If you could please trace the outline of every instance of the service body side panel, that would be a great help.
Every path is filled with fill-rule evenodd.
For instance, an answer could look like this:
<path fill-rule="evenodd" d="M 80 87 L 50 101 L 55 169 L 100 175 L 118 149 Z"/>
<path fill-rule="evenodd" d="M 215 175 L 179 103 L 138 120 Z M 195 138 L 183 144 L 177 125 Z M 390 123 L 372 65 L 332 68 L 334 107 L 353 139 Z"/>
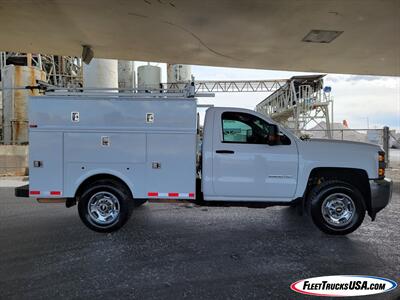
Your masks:
<path fill-rule="evenodd" d="M 184 194 L 195 193 L 195 182 L 193 179 L 194 174 L 196 174 L 196 163 L 194 154 L 196 150 L 196 135 L 171 133 L 157 133 L 147 135 L 147 157 L 148 165 L 146 169 L 147 173 L 146 178 L 152 179 L 147 182 L 147 190 L 152 193 L 157 192 L 159 198 L 166 198 L 168 193 L 175 193 Z"/>
<path fill-rule="evenodd" d="M 134 175 L 145 172 L 146 154 L 146 133 L 141 133 L 127 132 L 123 133 L 106 131 L 101 132 L 68 132 L 64 133 L 64 160 L 65 170 L 64 174 L 66 188 L 65 193 L 72 195 L 76 186 L 83 181 L 89 172 L 99 172 L 101 168 L 103 173 L 114 175 L 122 179 L 124 176 L 131 185 L 135 181 L 135 193 L 144 194 L 146 190 L 143 182 Z M 106 138 L 108 141 L 108 145 L 103 145 L 102 142 Z"/>
<path fill-rule="evenodd" d="M 32 132 L 32 130 L 29 134 L 30 145 L 29 143 L 29 183 L 30 191 L 34 193 L 32 196 L 40 197 L 44 198 L 52 195 L 49 193 L 54 192 L 61 194 L 56 196 L 63 196 L 63 132 L 44 132 L 38 131 Z M 34 164 L 35 161 L 42 165 L 35 167 Z"/>
<path fill-rule="evenodd" d="M 99 98 L 80 96 L 53 96 L 35 97 L 30 98 L 30 122 L 38 127 L 31 129 L 32 136 L 30 143 L 34 145 L 41 143 L 48 145 L 46 134 L 56 134 L 58 142 L 57 147 L 46 148 L 43 154 L 44 164 L 56 165 L 56 174 L 61 173 L 62 193 L 64 197 L 74 197 L 77 189 L 84 180 L 96 174 L 109 174 L 118 177 L 127 184 L 136 198 L 148 198 L 149 192 L 168 193 L 179 193 L 179 197 L 195 191 L 196 129 L 196 99 L 114 98 L 110 96 Z M 53 176 L 51 172 L 42 172 L 41 177 L 45 186 L 47 180 Z M 39 154 L 33 146 L 30 151 L 33 158 Z M 31 176 L 32 183 L 38 180 L 33 172 Z M 52 156 L 48 154 L 52 151 L 56 153 Z M 73 118 L 78 112 L 79 118 Z"/>
<path fill-rule="evenodd" d="M 204 123 L 203 131 L 202 152 L 202 172 L 201 189 L 203 193 L 205 198 L 209 195 L 213 195 L 215 194 L 213 186 L 213 142 L 214 120 L 214 110 L 209 108 L 206 112 Z"/>

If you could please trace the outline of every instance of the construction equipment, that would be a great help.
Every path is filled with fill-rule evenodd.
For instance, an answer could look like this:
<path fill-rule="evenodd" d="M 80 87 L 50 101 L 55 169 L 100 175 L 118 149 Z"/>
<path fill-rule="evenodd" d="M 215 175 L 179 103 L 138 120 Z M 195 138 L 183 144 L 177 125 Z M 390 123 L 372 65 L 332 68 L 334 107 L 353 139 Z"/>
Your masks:
<path fill-rule="evenodd" d="M 323 77 L 326 75 L 309 75 L 307 76 L 296 76 L 292 77 L 281 87 L 272 94 L 262 101 L 256 107 L 256 111 L 272 117 L 276 121 L 293 130 L 295 134 L 301 135 L 301 132 L 311 125 L 312 123 L 319 124 L 324 121 L 326 125 L 325 128 L 321 128 L 326 130 L 327 137 L 331 139 L 331 122 L 329 114 L 329 104 L 332 110 L 333 104 L 330 94 L 331 88 L 326 86 L 323 90 Z"/>

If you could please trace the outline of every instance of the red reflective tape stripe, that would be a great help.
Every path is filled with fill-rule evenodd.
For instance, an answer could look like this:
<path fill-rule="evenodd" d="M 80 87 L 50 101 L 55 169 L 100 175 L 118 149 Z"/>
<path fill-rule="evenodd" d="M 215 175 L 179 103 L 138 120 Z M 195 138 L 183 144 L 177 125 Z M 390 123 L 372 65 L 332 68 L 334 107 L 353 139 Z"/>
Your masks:
<path fill-rule="evenodd" d="M 195 193 L 184 193 L 172 192 L 166 193 L 152 192 L 148 192 L 148 197 L 167 197 L 188 197 L 193 198 L 195 197 Z"/>
<path fill-rule="evenodd" d="M 31 192 L 30 190 L 30 195 L 39 195 L 40 193 L 40 191 L 32 190 Z"/>
<path fill-rule="evenodd" d="M 61 195 L 61 192 L 59 191 L 50 191 L 50 195 Z"/>

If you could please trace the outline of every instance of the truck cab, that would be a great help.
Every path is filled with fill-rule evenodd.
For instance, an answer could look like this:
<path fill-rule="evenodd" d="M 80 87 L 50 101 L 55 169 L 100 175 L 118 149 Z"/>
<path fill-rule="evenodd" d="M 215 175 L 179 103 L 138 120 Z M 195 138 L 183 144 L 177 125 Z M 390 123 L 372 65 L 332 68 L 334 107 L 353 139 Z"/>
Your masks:
<path fill-rule="evenodd" d="M 316 139 L 300 139 L 265 115 L 247 109 L 221 108 L 209 108 L 205 116 L 202 170 L 202 191 L 206 201 L 222 201 L 290 205 L 298 205 L 311 216 L 315 224 L 323 231 L 329 234 L 346 234 L 355 230 L 362 222 L 367 212 L 374 221 L 377 213 L 387 205 L 391 197 L 392 183 L 390 179 L 385 178 L 385 154 L 381 147 L 373 144 L 347 141 Z"/>
<path fill-rule="evenodd" d="M 228 108 L 211 108 L 207 110 L 204 125 L 202 183 L 202 189 L 205 200 L 236 201 L 272 201 L 289 202 L 295 198 L 298 174 L 299 158 L 296 140 L 294 136 L 284 129 L 280 129 L 276 124 L 256 112 L 242 109 Z"/>

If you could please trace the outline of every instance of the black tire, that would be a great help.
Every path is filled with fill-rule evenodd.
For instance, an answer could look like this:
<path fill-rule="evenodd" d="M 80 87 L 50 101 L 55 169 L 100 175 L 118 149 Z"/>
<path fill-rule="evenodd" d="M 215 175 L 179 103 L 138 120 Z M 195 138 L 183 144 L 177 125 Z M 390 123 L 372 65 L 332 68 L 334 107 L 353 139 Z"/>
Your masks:
<path fill-rule="evenodd" d="M 102 180 L 98 180 L 88 185 L 82 193 L 78 203 L 78 209 L 80 218 L 87 227 L 98 232 L 112 232 L 117 230 L 123 226 L 126 223 L 130 216 L 134 206 L 134 202 L 129 191 L 126 186 L 117 181 L 109 179 Z M 116 209 L 110 210 L 103 210 L 106 212 L 103 217 L 100 213 L 102 208 L 108 208 L 112 206 Z M 91 203 L 95 209 L 91 212 L 89 209 L 89 203 Z M 110 216 L 105 220 L 99 220 L 102 218 L 107 217 L 107 212 Z M 99 201 L 105 201 L 105 203 L 99 203 Z M 109 211 L 115 212 L 112 215 Z M 95 202 L 96 205 L 92 204 Z M 96 216 L 98 217 L 96 221 Z"/>
<path fill-rule="evenodd" d="M 333 235 L 346 235 L 356 230 L 362 223 L 364 219 L 366 210 L 365 203 L 362 195 L 357 188 L 345 182 L 337 180 L 330 180 L 322 183 L 312 189 L 307 200 L 308 210 L 314 223 L 319 229 L 325 233 Z M 339 205 L 330 209 L 326 206 L 330 203 L 340 204 Z M 342 223 L 337 219 L 342 220 Z M 341 206 L 344 202 L 345 204 Z"/>

